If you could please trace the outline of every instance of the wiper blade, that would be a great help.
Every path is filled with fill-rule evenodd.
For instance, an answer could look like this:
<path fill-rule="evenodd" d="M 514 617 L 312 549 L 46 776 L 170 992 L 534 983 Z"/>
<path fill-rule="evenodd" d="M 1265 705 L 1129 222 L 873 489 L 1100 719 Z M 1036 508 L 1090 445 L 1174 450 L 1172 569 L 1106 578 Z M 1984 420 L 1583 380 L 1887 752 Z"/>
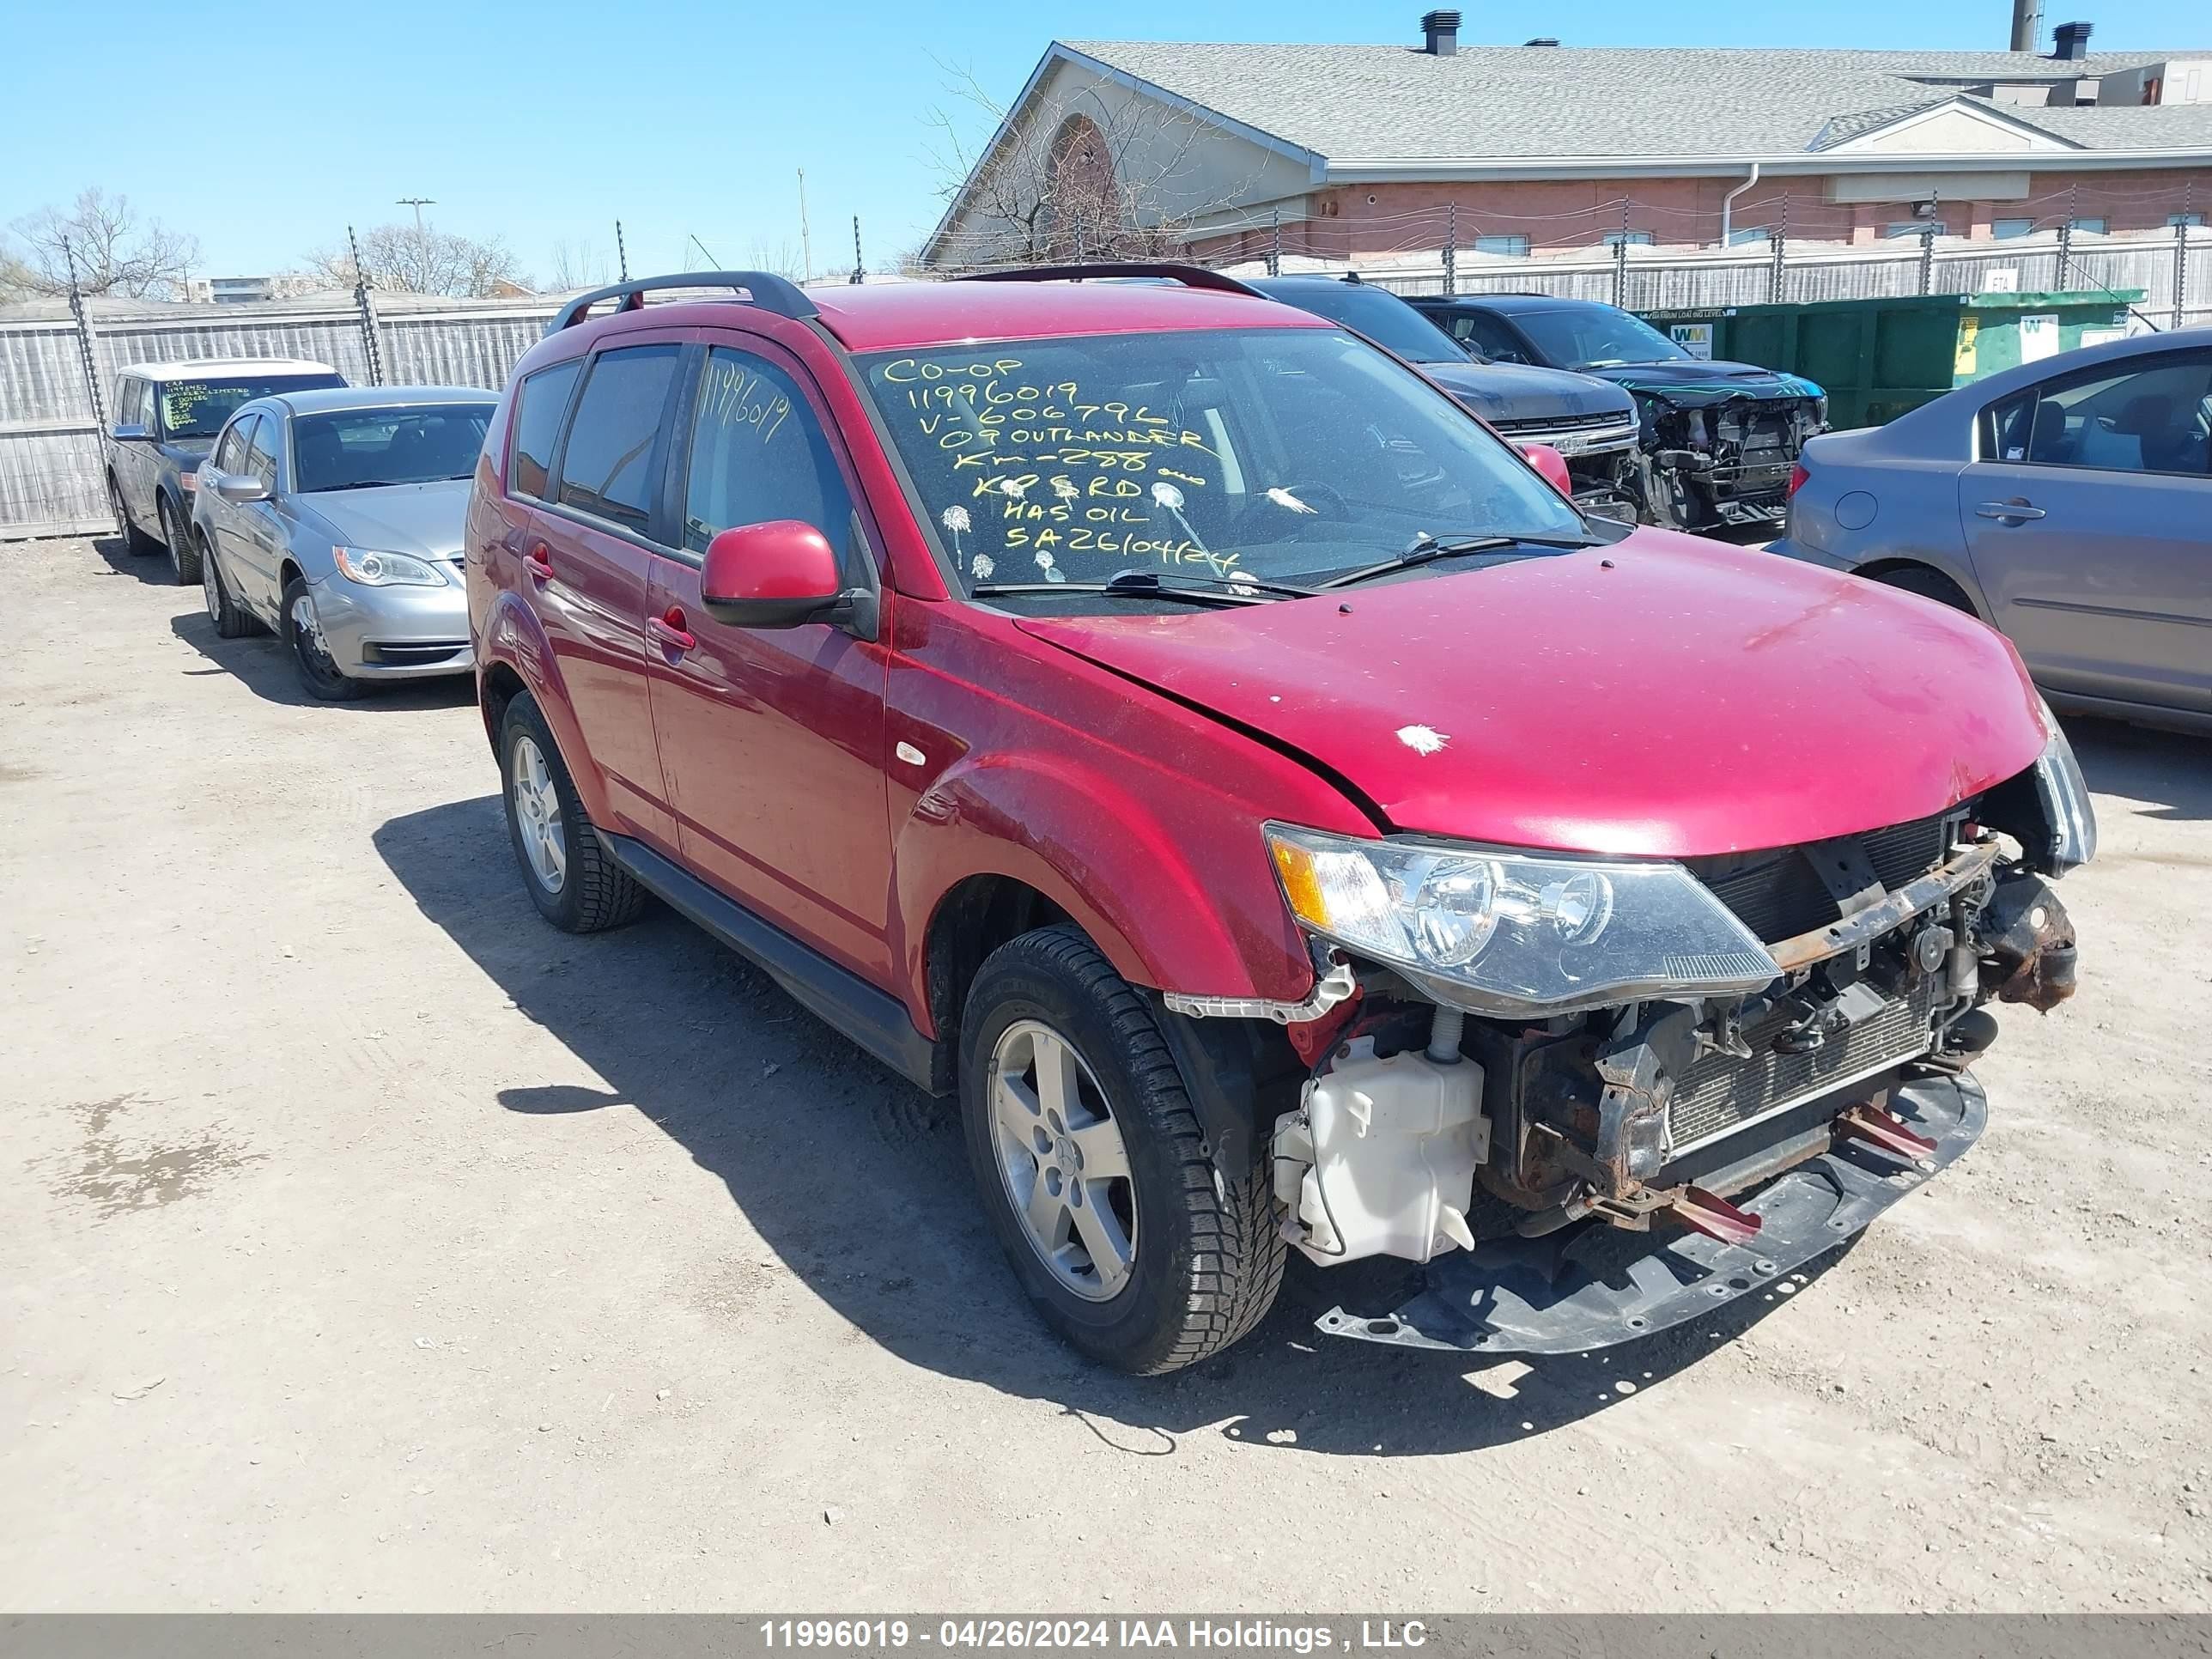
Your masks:
<path fill-rule="evenodd" d="M 1196 575 L 1179 571 L 1173 573 L 1176 581 L 1233 593 L 1268 593 L 1287 597 L 1310 597 L 1319 591 L 1316 588 L 1259 579 L 1248 574 L 1226 576 Z M 1167 586 L 1163 573 L 1150 569 L 1126 568 L 1109 578 L 1104 586 L 1107 591 L 1151 592 L 1179 591 Z"/>
<path fill-rule="evenodd" d="M 401 484 L 422 481 L 398 481 L 369 479 L 324 486 L 316 490 L 302 493 L 331 493 L 370 488 L 398 487 Z"/>
<path fill-rule="evenodd" d="M 976 583 L 969 589 L 970 597 L 981 598 L 1011 595 L 1084 593 L 1121 598 L 1165 599 L 1200 605 L 1217 605 L 1260 602 L 1255 595 L 1249 599 L 1240 598 L 1241 589 L 1216 590 L 1210 587 L 1175 587 L 1150 584 L 1125 583 L 1117 586 L 1112 580 L 1106 582 L 1069 582 Z"/>
<path fill-rule="evenodd" d="M 1438 559 L 1521 546 L 1535 546 L 1563 550 L 1576 550 L 1600 544 L 1596 539 L 1509 535 L 1495 535 L 1445 539 L 1425 533 L 1417 538 L 1398 556 L 1318 584 L 1320 588 L 1334 588 L 1358 583 L 1376 576 L 1414 568 Z"/>

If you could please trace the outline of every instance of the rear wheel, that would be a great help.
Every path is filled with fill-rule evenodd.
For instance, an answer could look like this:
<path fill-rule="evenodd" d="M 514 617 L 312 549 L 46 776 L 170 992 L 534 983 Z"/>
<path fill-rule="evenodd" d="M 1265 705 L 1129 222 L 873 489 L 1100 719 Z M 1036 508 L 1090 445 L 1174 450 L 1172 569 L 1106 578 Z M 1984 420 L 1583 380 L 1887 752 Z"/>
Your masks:
<path fill-rule="evenodd" d="M 158 513 L 162 539 L 168 550 L 174 584 L 185 586 L 198 583 L 201 578 L 199 550 L 190 531 L 167 496 L 160 497 Z"/>
<path fill-rule="evenodd" d="M 254 623 L 251 614 L 235 603 L 223 580 L 211 545 L 195 532 L 198 542 L 204 606 L 219 637 L 235 639 L 253 631 Z"/>
<path fill-rule="evenodd" d="M 1200 1361 L 1244 1337 L 1268 1311 L 1279 1287 L 1284 1256 L 1262 1170 L 1219 1170 L 1208 1155 L 1183 1079 L 1146 1001 L 1077 929 L 1058 926 L 1024 934 L 992 954 L 981 969 L 967 1002 L 961 1037 L 961 1091 L 965 1137 L 978 1192 L 1011 1266 L 1033 1304 L 1058 1334 L 1091 1358 L 1127 1373 L 1161 1374 Z"/>
<path fill-rule="evenodd" d="M 290 650 L 302 685 L 312 696 L 325 701 L 343 701 L 360 697 L 366 689 L 360 682 L 348 678 L 340 669 L 331 653 L 314 610 L 313 595 L 303 578 L 296 575 L 285 586 L 282 599 L 283 637 Z"/>
<path fill-rule="evenodd" d="M 597 836 L 540 710 L 526 692 L 510 702 L 501 722 L 500 749 L 505 811 L 513 844 L 531 899 L 545 919 L 564 931 L 583 934 L 634 921 L 644 906 L 646 891 L 609 854 Z"/>
<path fill-rule="evenodd" d="M 1904 565 L 1871 574 L 1870 580 L 1925 597 L 1971 615 L 1976 614 L 1972 605 L 1959 585 L 1936 569 L 1923 565 Z"/>
<path fill-rule="evenodd" d="M 138 556 L 149 555 L 158 550 L 159 543 L 138 527 L 128 512 L 119 484 L 113 473 L 107 475 L 106 484 L 112 514 L 117 523 L 127 552 Z"/>

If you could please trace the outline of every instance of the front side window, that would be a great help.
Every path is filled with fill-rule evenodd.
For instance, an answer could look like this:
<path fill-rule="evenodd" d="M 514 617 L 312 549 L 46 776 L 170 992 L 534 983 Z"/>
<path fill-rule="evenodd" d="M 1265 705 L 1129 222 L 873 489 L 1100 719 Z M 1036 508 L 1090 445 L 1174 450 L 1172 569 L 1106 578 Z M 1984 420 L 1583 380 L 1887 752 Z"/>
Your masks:
<path fill-rule="evenodd" d="M 1362 283 L 1336 281 L 1308 281 L 1274 285 L 1263 279 L 1256 284 L 1270 297 L 1348 327 L 1407 361 L 1419 362 L 1464 362 L 1464 356 L 1431 318 L 1387 290 Z"/>
<path fill-rule="evenodd" d="M 172 440 L 213 439 L 236 410 L 246 403 L 279 392 L 344 386 L 342 376 L 328 374 L 168 380 L 161 384 L 155 398 L 161 437 Z"/>
<path fill-rule="evenodd" d="M 261 483 L 264 488 L 274 490 L 276 481 L 275 446 L 277 427 L 273 418 L 264 414 L 249 416 L 251 428 L 246 439 L 240 471 Z"/>
<path fill-rule="evenodd" d="M 1456 309 L 1449 314 L 1449 328 L 1455 337 L 1490 360 L 1504 362 L 1524 362 L 1527 357 L 1520 341 L 1506 325 L 1483 313 Z"/>
<path fill-rule="evenodd" d="M 866 382 L 913 480 L 922 511 L 966 586 L 1102 583 L 1127 570 L 1304 583 L 1363 568 L 1404 552 L 1421 538 L 1530 537 L 1581 542 L 1589 534 L 1577 513 L 1509 449 L 1432 385 L 1359 340 L 1329 328 L 1168 331 L 873 353 L 860 360 Z"/>
<path fill-rule="evenodd" d="M 227 428 L 214 453 L 211 465 L 217 473 L 235 473 L 240 471 L 247 431 L 256 416 L 248 416 L 235 421 Z"/>
<path fill-rule="evenodd" d="M 1671 339 L 1628 312 L 1600 303 L 1583 304 L 1516 312 L 1515 322 L 1533 341 L 1547 362 L 1578 369 L 1684 359 L 1691 356 Z"/>
<path fill-rule="evenodd" d="M 560 504 L 642 534 L 647 527 L 661 471 L 659 440 L 670 390 L 679 362 L 680 348 L 674 344 L 653 344 L 602 351 L 593 359 L 562 451 L 557 498 Z"/>
<path fill-rule="evenodd" d="M 2133 363 L 2124 370 L 2094 369 L 2045 382 L 1984 410 L 1980 446 L 1982 459 L 2031 465 L 2203 477 L 2212 471 L 2212 354 L 2197 353 Z"/>
<path fill-rule="evenodd" d="M 486 403 L 440 404 L 416 408 L 376 407 L 296 416 L 292 423 L 296 489 L 307 493 L 463 479 L 472 474 L 495 406 Z"/>
<path fill-rule="evenodd" d="M 797 520 L 813 526 L 845 557 L 853 517 L 853 504 L 828 439 L 800 387 L 781 368 L 749 352 L 717 346 L 709 353 L 698 392 L 687 474 L 684 546 L 702 553 L 714 535 L 724 529 L 778 520 Z"/>
<path fill-rule="evenodd" d="M 561 427 L 583 364 L 580 359 L 540 370 L 524 379 L 517 391 L 508 480 L 509 494 L 540 500 L 550 500 L 549 486 L 552 458 Z"/>

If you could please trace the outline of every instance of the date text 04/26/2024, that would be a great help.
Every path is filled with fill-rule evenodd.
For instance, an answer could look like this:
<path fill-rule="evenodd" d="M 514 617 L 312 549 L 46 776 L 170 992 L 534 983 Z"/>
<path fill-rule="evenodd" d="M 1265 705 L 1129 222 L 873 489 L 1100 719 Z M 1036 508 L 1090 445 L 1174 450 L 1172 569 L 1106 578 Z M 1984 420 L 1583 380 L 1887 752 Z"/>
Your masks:
<path fill-rule="evenodd" d="M 1207 1652 L 1314 1654 L 1342 1651 L 1421 1649 L 1428 1633 L 1422 1620 L 1360 1620 L 1351 1628 L 1260 1620 L 1002 1618 L 961 1618 L 930 1622 L 878 1617 L 875 1619 L 789 1619 L 764 1620 L 758 1627 L 764 1646 L 773 1649 L 843 1651 L 926 1645 L 951 1651 L 1193 1650 Z"/>

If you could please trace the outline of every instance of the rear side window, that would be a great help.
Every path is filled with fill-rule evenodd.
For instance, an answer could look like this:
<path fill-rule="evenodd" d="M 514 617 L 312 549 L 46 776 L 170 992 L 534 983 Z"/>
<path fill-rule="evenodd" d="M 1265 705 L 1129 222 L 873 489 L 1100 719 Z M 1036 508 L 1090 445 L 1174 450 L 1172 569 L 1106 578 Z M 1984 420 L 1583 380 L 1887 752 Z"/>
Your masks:
<path fill-rule="evenodd" d="M 553 454 L 562 421 L 582 365 L 580 359 L 538 371 L 524 380 L 518 389 L 511 464 L 507 473 L 509 494 L 550 501 L 549 483 Z"/>
<path fill-rule="evenodd" d="M 604 351 L 595 356 L 560 458 L 558 503 L 641 533 L 647 529 L 661 472 L 659 436 L 681 349 L 675 344 L 657 344 Z"/>
<path fill-rule="evenodd" d="M 2134 359 L 2125 368 L 2094 368 L 2044 383 L 1984 410 L 1981 450 L 1984 459 L 2092 470 L 2203 476 L 2212 469 L 2212 352 Z"/>
<path fill-rule="evenodd" d="M 781 368 L 747 352 L 717 347 L 710 354 L 701 381 L 686 489 L 684 545 L 702 553 L 714 535 L 723 529 L 781 520 L 795 520 L 815 526 L 844 557 L 850 536 L 853 505 L 827 438 L 799 386 Z"/>

